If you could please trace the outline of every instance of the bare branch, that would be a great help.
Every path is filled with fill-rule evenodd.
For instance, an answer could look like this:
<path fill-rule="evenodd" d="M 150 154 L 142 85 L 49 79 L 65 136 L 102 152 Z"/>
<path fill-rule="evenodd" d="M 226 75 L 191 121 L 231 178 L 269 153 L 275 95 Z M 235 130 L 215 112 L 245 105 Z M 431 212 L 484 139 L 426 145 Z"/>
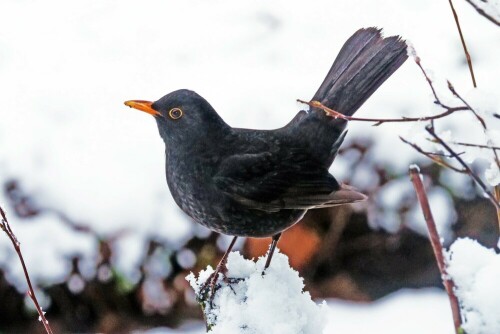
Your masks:
<path fill-rule="evenodd" d="M 468 110 L 470 109 L 464 106 L 460 107 L 449 108 L 443 113 L 431 116 L 419 117 L 414 117 L 390 119 L 370 118 L 363 118 L 348 116 L 327 107 L 317 101 L 313 101 L 309 102 L 303 100 L 297 99 L 298 102 L 306 104 L 312 107 L 321 109 L 331 117 L 343 119 L 347 121 L 356 121 L 373 122 L 375 126 L 388 122 L 413 122 L 426 121 L 433 120 L 445 117 L 457 111 Z"/>
<path fill-rule="evenodd" d="M 7 235 L 11 241 L 17 253 L 21 263 L 27 283 L 29 288 L 28 293 L 29 296 L 32 300 L 39 315 L 39 318 L 43 325 L 47 334 L 51 334 L 53 333 L 48 321 L 45 317 L 44 313 L 38 302 L 33 288 L 31 282 L 20 247 L 20 243 L 13 232 L 7 219 L 4 211 L 0 206 L 0 210 L 1 220 L 0 227 Z"/>
<path fill-rule="evenodd" d="M 481 124 L 483 128 L 484 129 L 488 129 L 484 120 L 462 97 L 458 94 L 453 86 L 450 81 L 447 81 L 448 87 L 449 89 L 455 97 L 456 97 L 465 104 L 464 105 L 468 107 L 468 108 L 475 116 Z"/>
<path fill-rule="evenodd" d="M 422 182 L 420 173 L 418 167 L 410 167 L 410 176 L 421 207 L 422 209 L 429 234 L 429 236 L 434 253 L 443 281 L 443 283 L 448 294 L 451 306 L 455 330 L 456 334 L 461 333 L 461 318 L 459 302 L 454 292 L 454 283 L 447 274 L 446 269 L 445 262 L 443 254 L 442 247 L 435 223 L 424 187 Z"/>
<path fill-rule="evenodd" d="M 467 2 L 481 15 L 492 22 L 498 26 L 500 26 L 500 22 L 497 19 L 490 15 L 476 4 L 474 1 L 470 0 L 464 0 Z M 488 2 L 486 1 L 482 0 L 484 1 L 482 2 Z"/>
<path fill-rule="evenodd" d="M 499 202 L 500 202 L 500 185 L 496 185 L 494 188 L 494 192 L 496 200 Z M 499 231 L 500 229 L 500 209 L 497 208 L 497 220 L 499 227 Z"/>
<path fill-rule="evenodd" d="M 429 85 L 433 95 L 435 99 L 434 103 L 439 105 L 440 106 L 445 109 L 449 109 L 452 108 L 448 106 L 441 102 L 437 94 L 432 81 L 425 70 L 421 64 L 421 60 L 418 56 L 414 58 L 415 62 L 422 72 L 426 80 Z"/>
<path fill-rule="evenodd" d="M 475 87 L 477 87 L 473 69 L 472 64 L 471 58 L 466 45 L 460 25 L 459 21 L 458 16 L 453 5 L 452 0 L 449 0 L 449 2 L 457 27 L 466 58 L 469 68 L 474 88 Z"/>
<path fill-rule="evenodd" d="M 464 168 L 467 173 L 476 183 L 484 192 L 488 197 L 498 211 L 500 208 L 500 204 L 495 198 L 495 197 L 484 183 L 470 168 L 456 152 L 444 141 L 436 134 L 432 126 L 427 126 L 425 129 L 447 152 L 451 154 L 460 165 Z"/>
<path fill-rule="evenodd" d="M 417 145 L 408 141 L 405 139 L 401 137 L 399 137 L 403 142 L 409 145 L 417 151 L 430 159 L 437 164 L 450 169 L 456 172 L 464 174 L 467 174 L 467 170 L 459 169 L 449 164 L 445 161 L 437 157 L 436 157 L 434 153 L 427 152 L 425 151 Z"/>
<path fill-rule="evenodd" d="M 469 147 L 474 147 L 479 148 L 490 149 L 494 151 L 499 150 L 500 150 L 500 147 L 494 146 L 477 144 L 460 142 L 451 142 L 452 144 L 457 145 Z"/>

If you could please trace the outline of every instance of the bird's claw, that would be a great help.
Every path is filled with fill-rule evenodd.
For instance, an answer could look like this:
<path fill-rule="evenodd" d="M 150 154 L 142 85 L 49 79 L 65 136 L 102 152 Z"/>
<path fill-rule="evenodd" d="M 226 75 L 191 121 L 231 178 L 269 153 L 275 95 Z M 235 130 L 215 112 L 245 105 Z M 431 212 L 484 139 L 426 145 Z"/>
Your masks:
<path fill-rule="evenodd" d="M 244 280 L 243 278 L 233 278 L 227 276 L 225 270 L 215 270 L 208 278 L 203 284 L 200 289 L 200 295 L 202 300 L 208 300 L 211 309 L 213 306 L 213 302 L 215 295 L 217 289 L 221 287 L 221 285 L 217 283 L 219 274 L 222 274 L 223 278 L 222 277 L 223 282 L 227 284 L 236 295 L 235 291 L 231 285 L 238 283 Z"/>
<path fill-rule="evenodd" d="M 200 289 L 200 295 L 202 300 L 206 300 L 207 296 L 211 308 L 213 305 L 213 300 L 215 296 L 215 294 L 217 283 L 218 278 L 220 271 L 218 267 L 207 279 L 203 284 Z M 225 277 L 225 273 L 222 273 L 224 277 Z"/>

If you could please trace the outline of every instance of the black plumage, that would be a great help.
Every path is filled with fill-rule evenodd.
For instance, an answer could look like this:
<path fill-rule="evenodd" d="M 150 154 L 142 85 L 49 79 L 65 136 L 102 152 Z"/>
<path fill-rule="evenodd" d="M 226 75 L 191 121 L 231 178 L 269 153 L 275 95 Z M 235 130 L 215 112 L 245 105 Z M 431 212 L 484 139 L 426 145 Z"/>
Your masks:
<path fill-rule="evenodd" d="M 143 101 L 127 101 L 127 105 L 153 114 L 166 147 L 166 174 L 168 185 L 175 201 L 188 215 L 201 224 L 217 232 L 235 236 L 265 237 L 278 235 L 298 221 L 310 209 L 321 208 L 364 200 L 365 196 L 345 186 L 340 185 L 328 170 L 345 136 L 346 121 L 330 117 L 321 110 L 315 108 L 299 112 L 289 124 L 276 130 L 258 130 L 233 128 L 225 123 L 208 102 L 195 92 L 183 89 L 169 93 L 154 103 Z M 346 115 L 352 115 L 390 75 L 394 73 L 407 58 L 406 45 L 399 37 L 382 38 L 380 30 L 373 28 L 359 29 L 344 45 L 329 72 L 313 98 L 328 107 Z"/>

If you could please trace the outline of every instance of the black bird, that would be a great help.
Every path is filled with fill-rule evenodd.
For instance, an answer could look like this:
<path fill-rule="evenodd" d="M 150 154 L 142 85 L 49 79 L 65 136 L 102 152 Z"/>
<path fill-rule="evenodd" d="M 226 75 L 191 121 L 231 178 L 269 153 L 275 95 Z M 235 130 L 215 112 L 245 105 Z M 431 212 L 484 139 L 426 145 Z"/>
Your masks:
<path fill-rule="evenodd" d="M 346 135 L 346 121 L 328 116 L 322 109 L 312 108 L 301 111 L 284 127 L 273 130 L 260 130 L 233 128 L 224 122 L 211 105 L 202 97 L 193 91 L 182 89 L 169 93 L 154 103 L 140 100 L 126 101 L 126 105 L 146 112 L 154 116 L 166 147 L 166 172 L 167 182 L 174 199 L 181 209 L 196 221 L 212 230 L 235 237 L 211 279 L 212 293 L 219 273 L 224 268 L 227 255 L 231 250 L 238 236 L 261 237 L 273 237 L 266 265 L 268 268 L 274 250 L 281 233 L 299 221 L 308 210 L 345 204 L 364 200 L 366 196 L 340 184 L 328 171 Z M 352 115 L 388 77 L 392 75 L 407 59 L 407 46 L 399 36 L 383 38 L 379 29 L 367 28 L 359 30 L 346 41 L 327 75 L 312 100 L 345 115 Z"/>

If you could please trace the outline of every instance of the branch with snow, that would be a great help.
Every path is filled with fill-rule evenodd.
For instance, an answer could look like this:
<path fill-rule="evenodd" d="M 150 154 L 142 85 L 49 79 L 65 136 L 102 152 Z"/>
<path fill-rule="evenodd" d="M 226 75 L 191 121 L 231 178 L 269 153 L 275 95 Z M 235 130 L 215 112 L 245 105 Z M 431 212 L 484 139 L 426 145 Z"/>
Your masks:
<path fill-rule="evenodd" d="M 497 313 L 500 308 L 500 291 L 497 280 L 500 275 L 500 255 L 492 249 L 488 249 L 480 245 L 477 241 L 468 238 L 459 239 L 452 244 L 449 251 L 444 251 L 435 224 L 424 187 L 422 181 L 422 177 L 417 166 L 410 166 L 410 175 L 427 224 L 430 239 L 439 269 L 450 301 L 456 334 L 465 332 L 469 334 L 500 333 L 500 318 Z"/>
<path fill-rule="evenodd" d="M 297 272 L 290 267 L 287 256 L 278 252 L 274 253 L 272 265 L 262 274 L 266 259 L 262 257 L 255 262 L 251 260 L 246 260 L 237 252 L 230 253 L 227 262 L 227 272 L 224 278 L 220 277 L 212 301 L 207 297 L 202 288 L 205 282 L 214 271 L 209 265 L 206 270 L 200 272 L 197 278 L 193 273 L 186 277 L 195 291 L 198 300 L 203 310 L 209 333 L 214 334 L 267 333 L 271 334 L 288 333 L 316 334 L 322 333 L 326 324 L 327 308 L 326 303 L 318 304 L 311 300 L 310 294 L 304 290 L 304 282 Z"/>
<path fill-rule="evenodd" d="M 53 333 L 48 321 L 45 316 L 45 313 L 40 306 L 35 294 L 24 259 L 21 252 L 20 243 L 15 235 L 12 230 L 5 214 L 4 210 L 0 206 L 0 212 L 1 218 L 0 227 L 7 235 L 11 241 L 17 253 L 25 275 L 26 281 L 29 287 L 28 294 L 32 300 L 39 315 L 39 319 L 42 323 L 44 327 L 47 334 L 51 334 Z"/>

